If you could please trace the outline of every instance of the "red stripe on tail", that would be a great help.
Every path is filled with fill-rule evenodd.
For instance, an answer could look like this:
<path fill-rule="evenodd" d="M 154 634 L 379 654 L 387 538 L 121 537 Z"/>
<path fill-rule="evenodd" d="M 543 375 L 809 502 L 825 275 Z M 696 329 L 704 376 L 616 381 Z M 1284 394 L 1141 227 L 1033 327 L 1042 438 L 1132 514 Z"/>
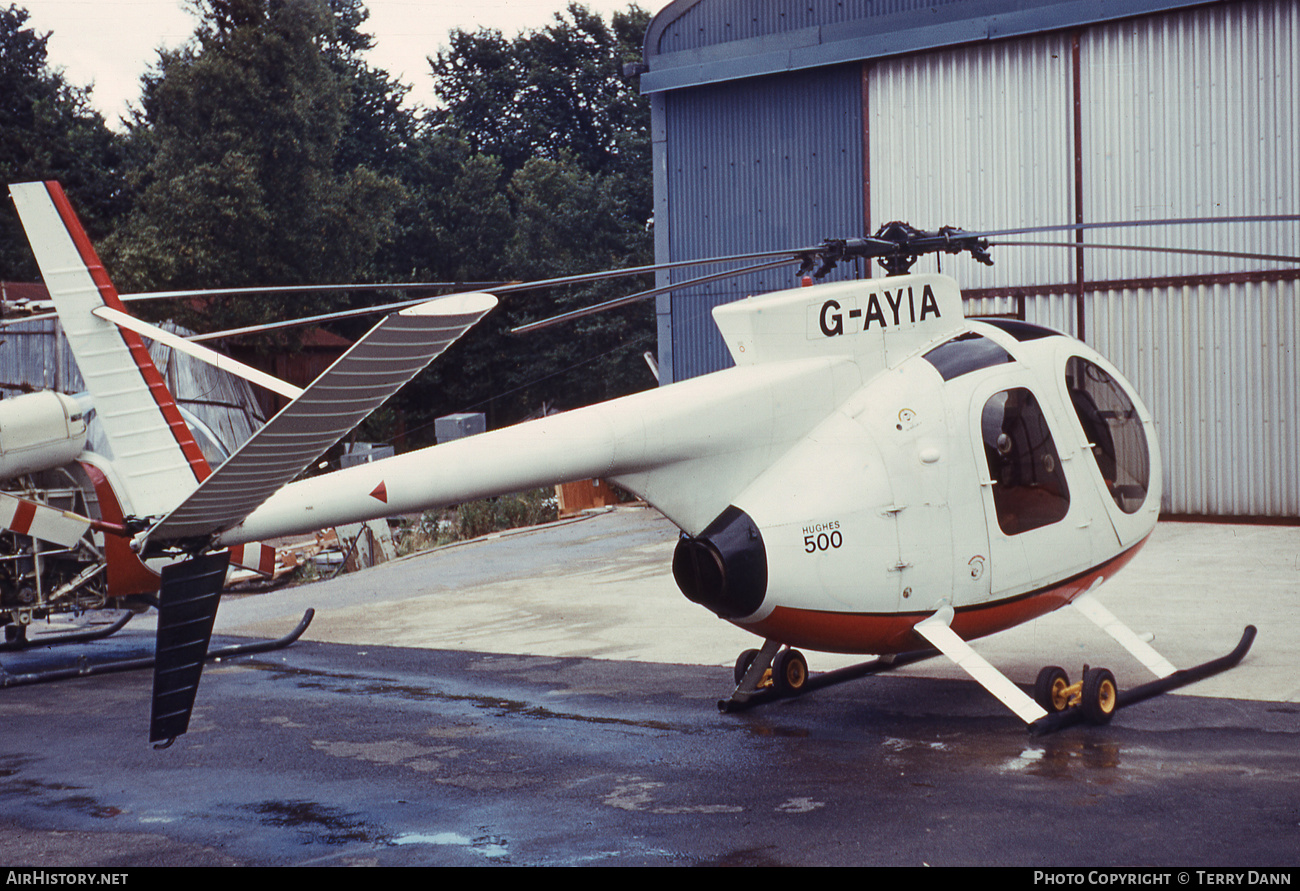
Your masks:
<path fill-rule="evenodd" d="M 25 500 L 20 500 L 9 528 L 13 531 L 22 534 L 27 534 L 35 517 L 36 511 L 36 505 Z"/>
<path fill-rule="evenodd" d="M 181 416 L 173 396 L 168 389 L 138 334 L 119 327 L 118 330 L 129 350 L 148 388 L 199 482 L 211 474 L 211 470 L 191 432 Z M 59 183 L 47 180 L 44 184 L 59 214 L 106 306 L 126 313 L 126 309 Z"/>

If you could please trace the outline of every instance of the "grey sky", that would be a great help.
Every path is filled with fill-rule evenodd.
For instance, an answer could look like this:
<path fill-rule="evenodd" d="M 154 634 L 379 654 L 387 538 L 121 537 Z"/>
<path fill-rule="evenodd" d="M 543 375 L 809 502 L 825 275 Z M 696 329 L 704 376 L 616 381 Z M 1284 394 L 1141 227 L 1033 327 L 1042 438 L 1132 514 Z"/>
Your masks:
<path fill-rule="evenodd" d="M 63 69 L 68 81 L 79 86 L 94 85 L 92 100 L 112 127 L 126 114 L 127 106 L 139 97 L 139 79 L 156 57 L 157 48 L 181 45 L 193 32 L 196 22 L 183 0 L 13 0 L 32 15 L 27 25 L 42 33 L 51 32 L 48 48 L 50 65 Z M 365 29 L 377 39 L 368 61 L 413 87 L 410 100 L 425 107 L 433 103 L 426 56 L 436 54 L 453 28 L 489 27 L 509 35 L 550 22 L 556 12 L 568 6 L 564 0 L 366 0 L 370 16 Z M 606 16 L 630 5 L 630 0 L 587 0 L 586 5 Z M 640 5 L 654 13 L 667 4 L 668 0 L 642 0 Z"/>

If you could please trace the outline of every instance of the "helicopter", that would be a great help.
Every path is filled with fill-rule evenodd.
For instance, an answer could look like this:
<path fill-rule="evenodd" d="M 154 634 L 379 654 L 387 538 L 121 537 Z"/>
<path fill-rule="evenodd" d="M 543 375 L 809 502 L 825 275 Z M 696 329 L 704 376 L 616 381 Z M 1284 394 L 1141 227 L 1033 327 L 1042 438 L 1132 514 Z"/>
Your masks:
<path fill-rule="evenodd" d="M 801 286 L 721 305 L 712 314 L 735 365 L 697 378 L 316 477 L 297 479 L 305 468 L 489 312 L 511 286 L 402 303 L 304 390 L 270 379 L 292 401 L 218 467 L 209 468 L 140 340 L 169 335 L 130 317 L 57 183 L 27 183 L 9 188 L 113 451 L 112 459 L 79 450 L 75 433 L 60 433 L 30 468 L 77 463 L 94 484 L 95 518 L 0 495 L 0 516 L 10 530 L 63 543 L 95 531 L 104 541 L 109 576 L 133 590 L 158 590 L 159 632 L 150 741 L 169 744 L 186 731 L 228 565 L 266 539 L 586 478 L 602 478 L 642 498 L 681 528 L 671 572 L 686 597 L 765 641 L 738 656 L 728 711 L 817 688 L 841 678 L 811 675 L 802 649 L 878 656 L 851 674 L 876 673 L 939 653 L 948 657 L 1039 732 L 1081 719 L 1104 724 L 1120 707 L 1236 665 L 1250 647 L 1253 626 L 1225 658 L 1179 672 L 1099 603 L 1092 591 L 1136 556 L 1156 525 L 1161 499 L 1161 458 L 1150 413 L 1117 368 L 1085 344 L 1050 328 L 1008 318 L 967 319 L 954 278 L 910 269 L 924 253 L 963 253 L 990 264 L 988 238 L 949 227 L 930 234 L 896 222 L 873 236 L 730 259 L 759 261 L 738 271 L 799 262 Z M 1112 671 L 1088 667 L 1074 683 L 1060 667 L 1044 667 L 1028 696 L 966 643 L 1070 605 L 1076 607 L 1142 660 L 1158 680 L 1122 694 Z M 841 260 L 876 257 L 889 276 L 813 285 Z M 74 427 L 88 408 L 64 396 L 59 431 Z M 196 344 L 182 347 L 247 376 L 260 375 Z M 143 560 L 171 558 L 156 578 Z"/>

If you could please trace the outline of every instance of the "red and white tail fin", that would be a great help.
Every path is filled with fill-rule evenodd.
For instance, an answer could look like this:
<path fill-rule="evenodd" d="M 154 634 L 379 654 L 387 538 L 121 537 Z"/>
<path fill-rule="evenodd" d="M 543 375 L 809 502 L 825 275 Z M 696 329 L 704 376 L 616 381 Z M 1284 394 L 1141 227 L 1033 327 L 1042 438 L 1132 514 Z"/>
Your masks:
<path fill-rule="evenodd" d="M 210 468 L 138 334 L 94 314 L 100 307 L 126 311 L 61 187 L 56 182 L 10 185 L 10 191 L 112 452 L 115 466 L 126 487 L 131 511 L 140 517 L 166 514 L 210 473 Z"/>

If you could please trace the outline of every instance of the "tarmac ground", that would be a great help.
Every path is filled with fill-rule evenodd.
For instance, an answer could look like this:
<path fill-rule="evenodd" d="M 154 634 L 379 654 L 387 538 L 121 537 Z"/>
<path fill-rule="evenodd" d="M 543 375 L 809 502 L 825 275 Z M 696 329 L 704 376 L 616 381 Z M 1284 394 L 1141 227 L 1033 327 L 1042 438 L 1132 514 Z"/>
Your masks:
<path fill-rule="evenodd" d="M 161 752 L 146 745 L 150 674 L 138 671 L 0 690 L 0 863 L 56 866 L 250 865 L 924 865 L 1293 867 L 1300 858 L 1300 660 L 1293 632 L 1300 614 L 1300 528 L 1283 526 L 1161 523 L 1146 549 L 1097 596 L 1181 668 L 1230 651 L 1247 622 L 1259 626 L 1258 642 L 1240 666 L 1223 675 L 1121 711 L 1110 724 L 1030 738 L 1014 715 L 941 659 L 735 714 L 719 714 L 714 702 L 730 692 L 731 662 L 755 639 L 681 597 L 668 570 L 676 530 L 650 509 L 623 509 L 432 551 L 327 582 L 223 600 L 214 644 L 285 633 L 310 606 L 318 615 L 302 641 L 283 650 L 208 665 L 189 733 Z M 1029 684 L 1041 665 L 1107 664 L 1123 686 L 1144 682 L 1143 669 L 1090 623 L 1066 610 L 977 643 L 976 649 L 1018 683 Z M 92 644 L 0 654 L 6 673 L 147 653 L 153 644 L 149 616 L 141 616 L 112 638 Z M 855 661 L 809 653 L 814 673 Z"/>

